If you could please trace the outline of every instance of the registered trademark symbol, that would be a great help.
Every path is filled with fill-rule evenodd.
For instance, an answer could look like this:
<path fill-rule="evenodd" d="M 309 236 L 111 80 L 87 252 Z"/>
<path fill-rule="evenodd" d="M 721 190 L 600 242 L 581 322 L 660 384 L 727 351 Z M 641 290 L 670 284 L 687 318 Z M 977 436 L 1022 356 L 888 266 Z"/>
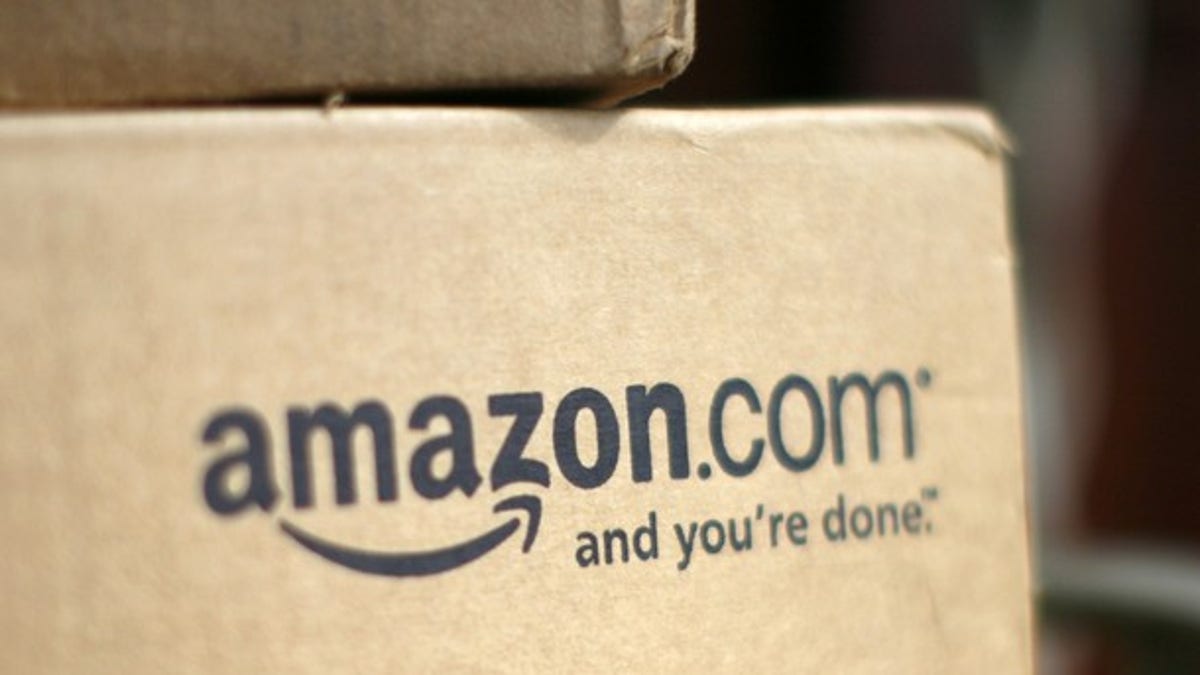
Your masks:
<path fill-rule="evenodd" d="M 915 380 L 917 385 L 923 388 L 927 387 L 931 384 L 933 376 L 931 372 L 926 368 L 922 367 L 916 373 Z"/>

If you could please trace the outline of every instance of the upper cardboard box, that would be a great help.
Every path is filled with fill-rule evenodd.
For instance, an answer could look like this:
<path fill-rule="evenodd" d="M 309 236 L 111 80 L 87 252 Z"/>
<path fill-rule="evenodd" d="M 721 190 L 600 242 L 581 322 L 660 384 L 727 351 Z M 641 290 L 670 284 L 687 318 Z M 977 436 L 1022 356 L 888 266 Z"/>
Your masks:
<path fill-rule="evenodd" d="M 425 0 L 274 1 L 268 0 L 63 1 L 12 0 L 0 4 L 0 105 L 25 108 L 223 101 L 318 97 L 340 93 L 435 98 L 450 93 L 512 91 L 549 93 L 607 104 L 658 86 L 683 70 L 693 53 L 693 0 L 620 0 L 612 2 Z"/>

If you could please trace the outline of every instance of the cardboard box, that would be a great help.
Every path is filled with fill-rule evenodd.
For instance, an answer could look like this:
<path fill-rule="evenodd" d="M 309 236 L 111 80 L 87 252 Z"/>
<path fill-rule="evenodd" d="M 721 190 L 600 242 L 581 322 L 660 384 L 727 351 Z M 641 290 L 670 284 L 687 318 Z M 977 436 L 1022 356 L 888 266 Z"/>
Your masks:
<path fill-rule="evenodd" d="M 0 332 L 0 536 L 0 671 L 28 673 L 409 672 L 642 672 L 1030 673 L 1030 584 L 1011 252 L 1006 226 L 1003 140 L 988 115 L 968 109 L 797 109 L 612 112 L 371 108 L 17 116 L 0 119 Z"/>
<path fill-rule="evenodd" d="M 469 0 L 159 0 L 151 3 L 138 0 L 7 0 L 0 4 L 0 106 L 41 107 L 317 97 L 341 93 L 415 97 L 502 90 L 555 91 L 557 95 L 611 102 L 661 85 L 684 69 L 693 52 L 693 0 L 618 0 L 611 2 L 567 2 L 560 0 L 507 0 L 498 3 Z"/>

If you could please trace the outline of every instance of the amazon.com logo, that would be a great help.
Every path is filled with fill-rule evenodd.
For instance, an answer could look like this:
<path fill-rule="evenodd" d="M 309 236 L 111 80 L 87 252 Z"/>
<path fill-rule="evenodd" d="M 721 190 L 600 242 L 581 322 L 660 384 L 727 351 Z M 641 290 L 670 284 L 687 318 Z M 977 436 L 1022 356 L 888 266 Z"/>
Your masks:
<path fill-rule="evenodd" d="M 871 464 L 881 462 L 880 419 L 885 415 L 896 423 L 901 454 L 909 460 L 916 455 L 913 388 L 907 375 L 891 369 L 871 378 L 859 372 L 830 377 L 820 386 L 800 374 L 785 375 L 765 395 L 745 378 L 725 379 L 706 400 L 708 459 L 693 463 L 694 448 L 688 433 L 689 406 L 681 389 L 670 382 L 626 387 L 622 412 L 603 392 L 593 388 L 576 388 L 557 401 L 550 420 L 554 470 L 529 446 L 547 411 L 546 398 L 541 392 L 503 393 L 486 397 L 486 416 L 506 421 L 508 428 L 487 468 L 487 491 L 478 458 L 472 412 L 460 398 L 444 395 L 426 397 L 408 411 L 405 428 L 415 436 L 406 469 L 411 489 L 421 500 L 438 501 L 458 492 L 467 497 L 517 490 L 523 494 L 490 500 L 491 511 L 507 516 L 497 525 L 462 542 L 419 550 L 368 550 L 305 530 L 284 516 L 278 518 L 279 531 L 298 545 L 329 562 L 363 573 L 403 577 L 437 574 L 462 566 L 495 550 L 521 530 L 522 511 L 526 524 L 520 547 L 528 554 L 536 542 L 542 509 L 540 492 L 559 479 L 580 490 L 601 489 L 613 479 L 625 453 L 631 482 L 650 483 L 655 479 L 652 456 L 665 452 L 667 474 L 672 481 L 712 479 L 715 470 L 736 480 L 756 472 L 768 453 L 783 471 L 807 473 L 827 456 L 835 466 L 846 462 L 848 433 L 863 440 Z M 374 464 L 374 499 L 400 508 L 397 425 L 391 409 L 383 401 L 367 399 L 348 407 L 327 402 L 313 406 L 289 405 L 283 414 L 287 472 L 292 506 L 298 514 L 315 509 L 313 452 L 330 451 L 334 508 L 347 509 L 359 503 L 355 445 L 369 447 Z M 215 515 L 231 516 L 255 509 L 272 514 L 283 495 L 276 481 L 270 430 L 263 416 L 251 407 L 237 406 L 219 409 L 204 423 L 200 440 L 214 452 L 201 474 L 204 500 Z M 931 374 L 922 367 L 912 379 L 918 388 L 929 386 Z M 662 425 L 662 447 L 652 447 L 651 425 Z M 804 430 L 802 442 L 788 441 L 784 428 Z M 727 425 L 757 430 L 727 438 Z M 588 434 L 579 433 L 580 418 L 589 418 Z M 448 430 L 430 437 L 430 429 Z"/>

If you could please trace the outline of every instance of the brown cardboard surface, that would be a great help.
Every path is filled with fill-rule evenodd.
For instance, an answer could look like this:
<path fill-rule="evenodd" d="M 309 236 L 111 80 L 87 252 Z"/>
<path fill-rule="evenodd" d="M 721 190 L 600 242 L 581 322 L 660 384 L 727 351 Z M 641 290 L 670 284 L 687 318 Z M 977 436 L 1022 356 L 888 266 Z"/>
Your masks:
<path fill-rule="evenodd" d="M 0 672 L 110 673 L 534 671 L 648 672 L 1030 673 L 1031 615 L 1011 253 L 1006 230 L 1003 142 L 988 115 L 969 109 L 799 109 L 612 112 L 386 109 L 166 112 L 0 118 L 0 336 L 0 598 Z M 338 504 L 331 438 L 319 424 L 344 430 L 356 473 Z M 310 466 L 311 505 L 302 499 L 292 465 Z M 868 386 L 874 386 L 878 456 L 871 459 Z M 905 395 L 913 422 L 906 452 Z M 619 528 L 632 545 L 623 563 Z"/>
<path fill-rule="evenodd" d="M 35 107 L 217 101 L 364 93 L 384 95 L 491 90 L 567 90 L 611 102 L 656 87 L 682 71 L 693 53 L 693 0 L 614 0 L 602 2 L 568 2 L 561 0 L 507 0 L 498 3 L 469 0 L 162 0 L 154 2 L 135 0 L 60 0 L 8 0 L 0 5 L 0 106 Z"/>

